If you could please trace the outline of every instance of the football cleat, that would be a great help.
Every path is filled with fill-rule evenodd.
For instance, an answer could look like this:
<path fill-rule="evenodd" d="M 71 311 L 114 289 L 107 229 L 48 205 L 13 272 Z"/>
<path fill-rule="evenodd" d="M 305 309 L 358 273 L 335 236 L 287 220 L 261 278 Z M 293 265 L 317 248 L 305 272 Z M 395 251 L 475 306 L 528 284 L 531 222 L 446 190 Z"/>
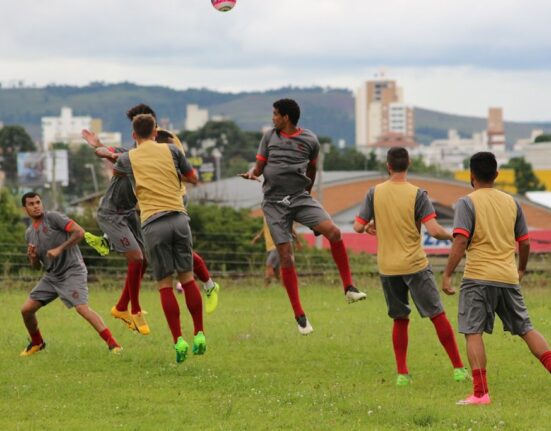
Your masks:
<path fill-rule="evenodd" d="M 174 346 L 174 348 L 176 352 L 176 362 L 179 363 L 184 362 L 186 358 L 189 347 L 188 343 L 182 338 L 184 337 L 179 337 L 176 342 Z"/>
<path fill-rule="evenodd" d="M 107 239 L 102 236 L 98 236 L 94 235 L 89 232 L 85 232 L 84 238 L 86 243 L 92 248 L 101 256 L 107 256 L 110 251 L 109 243 Z"/>
<path fill-rule="evenodd" d="M 407 386 L 411 384 L 412 382 L 412 377 L 408 374 L 398 374 L 396 380 L 396 386 Z"/>
<path fill-rule="evenodd" d="M 313 332 L 313 328 L 308 320 L 305 315 L 301 315 L 303 316 L 296 317 L 297 324 L 298 326 L 298 330 L 301 335 L 308 335 Z"/>
<path fill-rule="evenodd" d="M 114 305 L 111 310 L 111 314 L 114 318 L 119 319 L 130 329 L 133 330 L 137 330 L 131 315 L 127 310 L 123 311 L 119 311 Z"/>
<path fill-rule="evenodd" d="M 456 382 L 462 382 L 467 381 L 467 380 L 469 376 L 468 372 L 466 368 L 455 368 L 453 372 L 453 377 Z"/>
<path fill-rule="evenodd" d="M 143 335 L 147 335 L 150 334 L 150 329 L 145 319 L 144 314 L 144 313 L 140 311 L 140 312 L 131 315 L 134 327 L 139 333 Z"/>
<path fill-rule="evenodd" d="M 363 292 L 360 291 L 355 287 L 351 285 L 346 288 L 345 298 L 346 297 L 348 303 L 353 303 L 358 301 L 365 300 L 367 295 Z"/>
<path fill-rule="evenodd" d="M 206 313 L 210 313 L 214 312 L 217 307 L 218 303 L 218 294 L 220 287 L 218 283 L 214 282 L 214 286 L 205 291 L 205 309 Z"/>
<path fill-rule="evenodd" d="M 30 356 L 46 348 L 46 344 L 44 341 L 40 344 L 36 345 L 31 342 L 27 345 L 27 346 L 20 354 L 20 356 Z"/>
<path fill-rule="evenodd" d="M 121 346 L 117 345 L 111 345 L 113 346 L 109 346 L 109 350 L 111 354 L 115 354 L 116 355 L 121 354 L 123 349 Z"/>
<path fill-rule="evenodd" d="M 195 336 L 193 342 L 192 351 L 194 355 L 203 355 L 206 351 L 206 339 L 204 333 L 200 330 Z"/>
<path fill-rule="evenodd" d="M 456 405 L 487 405 L 491 403 L 491 400 L 488 393 L 487 393 L 482 396 L 483 397 L 478 397 L 473 394 L 467 397 L 466 399 L 456 402 Z"/>

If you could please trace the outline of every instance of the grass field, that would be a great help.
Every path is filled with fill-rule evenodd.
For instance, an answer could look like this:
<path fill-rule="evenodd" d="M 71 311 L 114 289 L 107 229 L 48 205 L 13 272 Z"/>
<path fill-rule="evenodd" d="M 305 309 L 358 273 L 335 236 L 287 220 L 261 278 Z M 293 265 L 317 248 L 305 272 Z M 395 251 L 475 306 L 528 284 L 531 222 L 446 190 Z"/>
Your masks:
<path fill-rule="evenodd" d="M 451 368 L 429 320 L 423 320 L 414 311 L 410 328 L 409 366 L 415 382 L 409 388 L 394 387 L 395 371 L 390 338 L 391 320 L 387 318 L 383 296 L 376 279 L 360 280 L 359 286 L 368 286 L 369 300 L 348 306 L 334 281 L 302 280 L 302 301 L 316 331 L 311 336 L 303 337 L 298 334 L 286 296 L 281 288 L 264 289 L 253 285 L 253 281 L 224 281 L 219 308 L 213 315 L 206 316 L 207 354 L 203 357 L 190 357 L 184 364 L 176 364 L 169 334 L 156 291 L 149 282 L 143 289 L 142 304 L 148 311 L 152 335 L 145 337 L 132 333 L 107 315 L 119 291 L 96 283 L 90 284 L 91 306 L 102 314 L 125 350 L 121 356 L 109 355 L 105 344 L 84 321 L 57 300 L 39 313 L 40 328 L 48 344 L 46 351 L 29 358 L 18 357 L 26 342 L 26 334 L 18 309 L 28 290 L 4 287 L 0 300 L 4 315 L 1 334 L 0 367 L 0 430 L 143 430 L 186 429 L 226 430 L 405 430 L 420 429 L 443 430 L 536 430 L 551 429 L 551 413 L 547 396 L 551 378 L 529 353 L 522 340 L 504 334 L 499 323 L 494 334 L 486 338 L 489 355 L 489 382 L 493 405 L 481 407 L 459 407 L 454 402 L 471 392 L 470 383 L 458 384 L 453 381 Z M 534 276 L 526 282 L 525 295 L 534 325 L 551 339 L 551 290 L 544 288 L 545 279 Z M 455 328 L 457 297 L 443 299 Z M 186 339 L 191 340 L 191 320 L 180 297 Z M 461 352 L 464 353 L 464 339 L 459 337 Z"/>

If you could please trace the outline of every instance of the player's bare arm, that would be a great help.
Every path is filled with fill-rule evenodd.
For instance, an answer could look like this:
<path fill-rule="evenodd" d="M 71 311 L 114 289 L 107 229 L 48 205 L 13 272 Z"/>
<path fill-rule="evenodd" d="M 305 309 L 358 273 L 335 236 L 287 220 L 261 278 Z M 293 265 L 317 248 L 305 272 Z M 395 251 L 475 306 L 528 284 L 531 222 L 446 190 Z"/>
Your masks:
<path fill-rule="evenodd" d="M 310 185 L 307 187 L 306 191 L 311 194 L 311 191 L 313 186 L 315 182 L 317 170 L 316 166 L 315 161 L 311 161 L 307 166 L 306 175 L 311 181 Z"/>
<path fill-rule="evenodd" d="M 434 237 L 435 239 L 442 240 L 453 240 L 453 235 L 441 226 L 434 218 L 433 218 L 424 223 L 426 229 L 430 236 Z"/>
<path fill-rule="evenodd" d="M 102 146 L 95 149 L 95 154 L 97 157 L 106 159 L 114 163 L 116 162 L 120 154 L 119 153 L 115 153 L 111 151 L 106 147 Z"/>
<path fill-rule="evenodd" d="M 530 239 L 526 239 L 518 242 L 519 252 L 518 272 L 519 278 L 519 282 L 521 281 L 524 275 L 526 270 L 530 252 Z"/>
<path fill-rule="evenodd" d="M 198 183 L 198 177 L 197 172 L 194 168 L 185 174 L 181 174 L 181 180 L 187 183 L 189 183 L 194 185 Z"/>
<path fill-rule="evenodd" d="M 255 166 L 245 173 L 239 174 L 242 178 L 251 180 L 260 181 L 259 177 L 262 175 L 264 168 L 266 164 L 266 161 L 257 159 L 256 162 Z"/>
<path fill-rule="evenodd" d="M 81 133 L 82 138 L 93 148 L 95 148 L 93 149 L 105 147 L 104 146 L 100 141 L 97 135 L 93 132 L 89 130 L 85 129 L 83 129 Z"/>
<path fill-rule="evenodd" d="M 79 243 L 84 237 L 85 232 L 83 228 L 79 226 L 76 222 L 72 221 L 68 228 L 68 232 L 70 233 L 70 237 L 64 242 L 57 247 L 56 247 L 47 251 L 47 257 L 51 259 L 57 257 L 62 254 L 65 249 L 72 247 Z"/>
<path fill-rule="evenodd" d="M 464 255 L 468 244 L 468 239 L 464 236 L 459 234 L 454 237 L 452 247 L 448 259 L 446 267 L 443 274 L 442 289 L 447 295 L 451 295 L 455 294 L 455 290 L 453 287 L 451 282 L 453 273 Z"/>

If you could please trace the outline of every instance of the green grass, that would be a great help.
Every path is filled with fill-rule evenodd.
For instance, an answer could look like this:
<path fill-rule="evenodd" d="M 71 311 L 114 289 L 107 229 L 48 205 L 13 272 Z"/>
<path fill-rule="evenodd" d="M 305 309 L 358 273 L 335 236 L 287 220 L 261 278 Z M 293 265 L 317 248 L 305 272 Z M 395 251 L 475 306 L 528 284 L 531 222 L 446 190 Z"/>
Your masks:
<path fill-rule="evenodd" d="M 153 333 L 146 337 L 132 333 L 107 315 L 119 292 L 96 283 L 90 285 L 91 306 L 102 314 L 124 349 L 122 356 L 109 355 L 104 343 L 84 321 L 57 301 L 39 312 L 40 328 L 49 345 L 45 351 L 27 359 L 18 356 L 26 343 L 26 334 L 19 313 L 19 307 L 26 297 L 25 289 L 5 289 L 0 295 L 0 303 L 3 311 L 0 358 L 0 430 L 112 430 L 195 429 L 218 430 L 387 430 L 437 429 L 442 430 L 533 430 L 548 429 L 551 418 L 547 397 L 550 377 L 519 339 L 502 333 L 500 322 L 494 334 L 486 337 L 489 361 L 488 375 L 493 405 L 481 407 L 460 407 L 453 404 L 471 391 L 470 383 L 458 384 L 453 381 L 451 367 L 435 335 L 430 321 L 413 312 L 410 333 L 409 367 L 415 381 L 411 387 L 394 387 L 395 371 L 390 338 L 391 320 L 387 317 L 383 296 L 376 279 L 364 279 L 357 285 L 368 286 L 369 300 L 348 306 L 335 281 L 302 280 L 302 301 L 316 332 L 304 338 L 298 334 L 285 293 L 281 288 L 264 289 L 250 281 L 224 281 L 218 310 L 205 318 L 208 349 L 204 357 L 191 356 L 184 364 L 176 364 L 170 336 L 156 292 L 149 283 L 143 288 L 142 301 Z M 528 280 L 525 295 L 534 325 L 551 339 L 551 291 L 541 288 L 542 280 Z M 185 339 L 191 343 L 191 320 L 180 296 Z M 455 328 L 457 297 L 445 297 L 445 305 Z M 460 349 L 464 353 L 464 339 L 460 337 Z"/>

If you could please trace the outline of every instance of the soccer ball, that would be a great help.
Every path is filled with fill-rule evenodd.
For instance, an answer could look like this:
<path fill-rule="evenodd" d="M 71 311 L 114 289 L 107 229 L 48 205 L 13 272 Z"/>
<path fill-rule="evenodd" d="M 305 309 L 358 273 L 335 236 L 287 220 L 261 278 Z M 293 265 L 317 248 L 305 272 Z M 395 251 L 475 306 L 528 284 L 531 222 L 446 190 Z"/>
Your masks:
<path fill-rule="evenodd" d="M 236 4 L 237 0 L 211 0 L 213 7 L 219 11 L 223 12 L 227 12 L 231 10 Z"/>

